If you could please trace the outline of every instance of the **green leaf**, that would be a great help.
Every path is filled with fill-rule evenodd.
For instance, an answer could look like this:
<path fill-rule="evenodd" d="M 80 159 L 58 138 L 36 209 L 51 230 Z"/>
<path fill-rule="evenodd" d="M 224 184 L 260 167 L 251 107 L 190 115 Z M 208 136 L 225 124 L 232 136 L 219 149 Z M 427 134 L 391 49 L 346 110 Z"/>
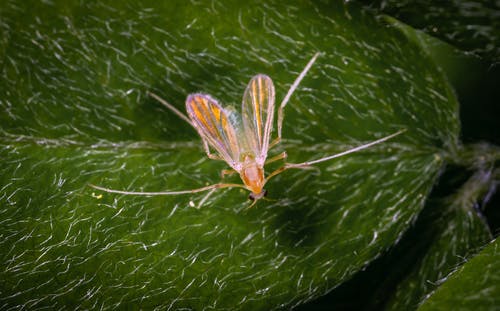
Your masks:
<path fill-rule="evenodd" d="M 181 1 L 161 4 L 89 3 L 79 1 L 33 2 L 4 1 L 0 6 L 1 35 L 0 124 L 1 189 L 0 198 L 0 301 L 3 308 L 18 306 L 33 308 L 50 307 L 113 308 L 139 304 L 142 308 L 251 309 L 289 308 L 316 297 L 341 284 L 396 242 L 420 212 L 446 158 L 454 154 L 458 145 L 457 102 L 444 77 L 425 52 L 395 29 L 387 27 L 356 6 L 309 4 L 288 5 L 249 3 L 243 7 L 230 3 L 190 4 Z M 267 185 L 270 201 L 261 201 L 249 211 L 246 191 L 230 189 L 217 192 L 199 210 L 191 207 L 205 195 L 138 197 L 103 193 L 87 187 L 89 183 L 116 189 L 153 191 L 191 189 L 218 182 L 224 163 L 208 160 L 202 150 L 200 139 L 190 126 L 145 94 L 151 90 L 182 110 L 186 95 L 201 90 L 238 109 L 245 85 L 254 74 L 265 73 L 274 78 L 278 102 L 312 55 L 318 51 L 323 53 L 293 96 L 286 111 L 283 148 L 293 163 L 330 155 L 404 129 L 408 131 L 388 143 L 317 166 L 317 170 L 295 170 L 279 175 Z"/>
<path fill-rule="evenodd" d="M 498 181 L 494 167 L 500 153 L 494 145 L 483 144 L 461 147 L 458 157 L 454 159 L 455 165 L 448 166 L 426 204 L 416 223 L 393 248 L 341 286 L 322 298 L 303 306 L 302 310 L 319 309 L 334 309 L 339 308 L 349 310 L 374 309 L 413 310 L 417 308 L 421 299 L 440 284 L 439 280 L 457 267 L 468 256 L 491 239 L 488 223 L 492 226 L 491 232 L 495 232 L 495 226 L 489 218 L 491 213 L 484 215 L 485 206 L 490 205 L 493 210 L 496 204 L 490 199 Z M 461 105 L 462 136 L 464 140 L 470 140 L 470 130 L 486 132 L 490 129 L 489 135 L 496 138 L 487 123 L 484 116 L 495 117 L 492 112 L 479 105 L 481 100 L 475 95 L 473 99 L 465 97 L 463 91 L 470 92 L 471 82 L 476 80 L 482 67 L 477 58 L 467 55 L 448 44 L 410 27 L 388 16 L 383 16 L 383 20 L 401 30 L 407 38 L 420 46 L 441 67 L 462 100 Z M 473 128 L 468 121 L 472 118 L 481 119 Z M 489 81 L 486 75 L 482 81 L 483 85 Z M 358 297 L 365 297 L 361 301 Z M 465 165 L 469 171 L 464 170 Z"/>
<path fill-rule="evenodd" d="M 500 145 L 500 138 L 496 134 L 500 129 L 497 121 L 498 109 L 497 100 L 500 96 L 497 85 L 500 75 L 500 71 L 497 66 L 493 66 L 488 62 L 470 53 L 465 52 L 422 31 L 413 28 L 391 17 L 383 16 L 384 20 L 392 26 L 399 28 L 409 39 L 420 45 L 422 49 L 428 53 L 438 66 L 442 69 L 456 93 L 460 104 L 461 137 L 462 143 L 474 143 L 486 141 L 493 144 Z"/>
<path fill-rule="evenodd" d="M 461 0 L 442 2 L 429 0 L 425 1 L 403 1 L 385 0 L 383 1 L 370 1 L 369 5 L 377 11 L 394 17 L 418 29 L 460 48 L 465 51 L 484 57 L 494 63 L 500 61 L 500 21 L 498 17 L 500 13 L 500 5 L 497 1 Z"/>
<path fill-rule="evenodd" d="M 472 258 L 456 272 L 447 277 L 447 279 L 421 306 L 418 310 L 448 310 L 452 309 L 457 310 L 497 310 L 500 303 L 500 243 L 497 238 L 487 246 L 476 256 Z"/>
<path fill-rule="evenodd" d="M 433 190 L 424 208 L 413 225 L 393 247 L 352 278 L 327 295 L 301 307 L 297 310 L 322 310 L 326 309 L 357 310 L 417 310 L 420 301 L 439 286 L 441 279 L 462 264 L 466 258 L 475 253 L 486 243 L 492 239 L 487 226 L 477 207 L 485 203 L 480 201 L 495 182 L 495 176 L 486 172 L 479 172 L 467 180 L 469 173 L 452 166 L 448 167 Z M 455 194 L 449 195 L 450 191 Z"/>
<path fill-rule="evenodd" d="M 477 171 L 452 195 L 444 199 L 434 199 L 428 203 L 428 212 L 421 215 L 419 232 L 420 236 L 407 250 L 410 254 L 424 254 L 404 277 L 386 306 L 387 310 L 407 310 L 416 309 L 420 301 L 428 294 L 439 286 L 440 280 L 462 263 L 464 259 L 492 238 L 485 220 L 480 217 L 475 207 L 479 205 L 483 196 L 494 187 L 495 177 L 491 170 L 491 164 L 488 164 Z M 427 51 L 434 61 L 442 67 L 447 76 L 456 88 L 461 88 L 464 73 L 466 68 L 471 69 L 469 62 L 457 63 L 454 59 L 458 53 L 454 48 L 420 31 L 414 29 L 390 17 L 385 17 L 385 20 L 402 30 L 408 38 L 421 46 L 423 50 Z M 481 152 L 481 157 L 486 158 L 489 152 Z M 457 185 L 448 187 L 454 190 Z"/>
<path fill-rule="evenodd" d="M 408 246 L 408 253 L 425 254 L 411 269 L 397 288 L 386 306 L 385 310 L 415 310 L 422 299 L 439 286 L 442 280 L 468 257 L 487 242 L 491 240 L 491 235 L 483 219 L 479 217 L 478 213 L 474 208 L 478 203 L 478 199 L 492 182 L 493 176 L 484 172 L 480 172 L 471 177 L 461 188 L 457 193 L 445 199 L 431 201 L 426 209 L 432 212 L 422 213 L 419 219 L 423 226 L 419 231 L 420 235 L 416 240 L 416 245 Z"/>

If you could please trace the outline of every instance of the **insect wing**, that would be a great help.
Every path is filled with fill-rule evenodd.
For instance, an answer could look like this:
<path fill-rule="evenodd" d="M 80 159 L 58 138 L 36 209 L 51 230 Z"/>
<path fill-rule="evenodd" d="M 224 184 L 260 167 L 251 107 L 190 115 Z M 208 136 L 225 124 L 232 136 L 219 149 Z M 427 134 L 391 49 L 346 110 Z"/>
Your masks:
<path fill-rule="evenodd" d="M 254 154 L 259 165 L 264 165 L 267 155 L 274 116 L 274 107 L 275 95 L 274 86 L 271 78 L 265 75 L 260 74 L 253 77 L 250 81 L 243 96 L 242 109 L 242 116 L 245 135 L 247 143 Z"/>
<path fill-rule="evenodd" d="M 186 101 L 186 108 L 193 125 L 197 130 L 203 140 L 217 152 L 233 169 L 238 170 L 239 166 L 239 159 L 240 153 L 236 131 L 228 116 L 227 112 L 218 104 L 216 100 L 205 94 L 190 94 Z"/>

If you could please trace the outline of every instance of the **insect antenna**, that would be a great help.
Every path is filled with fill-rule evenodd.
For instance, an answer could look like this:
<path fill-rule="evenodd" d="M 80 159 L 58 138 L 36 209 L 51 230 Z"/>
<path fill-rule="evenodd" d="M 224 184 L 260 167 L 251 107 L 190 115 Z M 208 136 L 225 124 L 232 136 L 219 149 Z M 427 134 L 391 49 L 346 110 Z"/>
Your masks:
<path fill-rule="evenodd" d="M 144 196 L 151 196 L 172 195 L 177 195 L 190 194 L 207 191 L 211 190 L 211 193 L 217 189 L 226 188 L 234 188 L 238 187 L 241 188 L 245 188 L 245 186 L 241 184 L 235 184 L 219 183 L 195 189 L 188 190 L 174 191 L 152 192 L 139 192 L 118 190 L 102 187 L 91 184 L 89 186 L 95 189 L 110 193 L 114 193 L 127 195 Z M 204 198 L 206 202 L 207 198 Z"/>

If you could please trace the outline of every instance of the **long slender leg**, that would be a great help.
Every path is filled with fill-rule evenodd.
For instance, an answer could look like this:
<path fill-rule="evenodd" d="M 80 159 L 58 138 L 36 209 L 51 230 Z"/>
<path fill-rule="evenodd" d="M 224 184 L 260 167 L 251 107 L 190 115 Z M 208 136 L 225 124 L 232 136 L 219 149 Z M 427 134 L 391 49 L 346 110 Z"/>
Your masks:
<path fill-rule="evenodd" d="M 258 200 L 253 200 L 253 202 L 246 208 L 247 210 L 251 208 L 256 204 Z"/>
<path fill-rule="evenodd" d="M 146 93 L 158 101 L 182 119 L 192 126 L 192 127 L 196 129 L 190 119 L 176 108 L 172 105 L 163 99 L 159 96 L 151 92 Z M 208 157 L 209 158 L 215 160 L 224 160 L 219 156 L 210 152 L 209 147 L 206 141 L 202 138 L 203 144 L 204 149 Z"/>
<path fill-rule="evenodd" d="M 278 137 L 281 138 L 282 129 L 282 125 L 284 117 L 283 112 L 284 114 L 284 109 L 290 98 L 300 83 L 314 63 L 319 55 L 320 55 L 320 52 L 317 52 L 311 59 L 302 71 L 295 80 L 281 103 L 279 108 L 278 111 Z"/>
<path fill-rule="evenodd" d="M 266 160 L 265 164 L 273 163 L 274 162 L 279 160 L 284 159 L 287 157 L 287 153 L 285 152 L 283 152 L 279 154 Z"/>
<path fill-rule="evenodd" d="M 294 166 L 297 164 L 286 163 L 284 166 L 277 169 L 267 176 L 265 182 L 267 183 L 268 180 L 277 175 L 288 169 L 292 168 L 308 170 L 315 170 L 313 169 L 319 170 L 319 169 L 310 165 Z"/>
<path fill-rule="evenodd" d="M 266 183 L 273 177 L 283 172 L 288 169 L 288 168 L 285 163 L 285 165 L 284 166 L 277 169 L 270 174 L 266 177 L 265 182 Z"/>
<path fill-rule="evenodd" d="M 273 140 L 269 145 L 268 150 L 269 150 L 279 143 L 281 142 L 281 138 L 279 137 L 275 137 L 277 138 Z"/>
<path fill-rule="evenodd" d="M 155 99 L 166 107 L 173 112 L 178 116 L 189 124 L 194 127 L 194 126 L 189 118 L 176 108 L 165 100 L 163 99 L 159 96 L 151 92 L 147 92 L 147 94 Z"/>
<path fill-rule="evenodd" d="M 319 163 L 324 162 L 336 158 L 362 150 L 386 141 L 392 138 L 397 136 L 406 131 L 406 128 L 397 132 L 374 141 L 348 150 L 340 153 L 325 157 L 316 160 L 308 161 L 302 163 L 298 163 L 294 164 L 292 163 L 288 163 L 285 165 L 289 168 L 298 168 L 310 166 Z"/>
<path fill-rule="evenodd" d="M 240 184 L 233 184 L 220 183 L 195 189 L 178 191 L 153 192 L 138 192 L 117 190 L 98 186 L 91 184 L 88 185 L 95 189 L 110 193 L 114 193 L 127 195 L 146 196 L 172 195 L 176 195 L 191 194 L 211 190 L 215 189 L 228 188 L 233 188 L 237 187 L 246 189 L 244 185 Z"/>
<path fill-rule="evenodd" d="M 212 159 L 213 160 L 217 160 L 224 161 L 224 159 L 223 159 L 219 156 L 215 154 L 209 153 L 207 153 L 208 158 Z"/>
<path fill-rule="evenodd" d="M 227 175 L 232 175 L 238 173 L 233 169 L 223 169 L 221 172 L 221 178 L 223 178 Z"/>
<path fill-rule="evenodd" d="M 206 152 L 208 158 L 215 160 L 219 160 L 224 161 L 224 159 L 219 156 L 219 155 L 211 153 L 207 142 L 202 138 L 203 147 L 205 152 Z"/>
<path fill-rule="evenodd" d="M 340 153 L 321 158 L 316 160 L 308 161 L 300 163 L 287 163 L 282 167 L 274 171 L 267 177 L 265 181 L 266 183 L 271 178 L 279 174 L 288 169 L 294 168 L 299 169 L 308 169 L 312 165 L 323 162 L 349 154 L 363 150 L 375 145 L 386 141 L 397 136 L 406 131 L 406 128 L 397 132 L 374 141 L 351 149 L 345 151 Z"/>
<path fill-rule="evenodd" d="M 208 199 L 217 189 L 215 188 L 211 190 L 202 198 L 202 199 L 196 207 L 198 209 L 200 209 L 202 206 Z"/>

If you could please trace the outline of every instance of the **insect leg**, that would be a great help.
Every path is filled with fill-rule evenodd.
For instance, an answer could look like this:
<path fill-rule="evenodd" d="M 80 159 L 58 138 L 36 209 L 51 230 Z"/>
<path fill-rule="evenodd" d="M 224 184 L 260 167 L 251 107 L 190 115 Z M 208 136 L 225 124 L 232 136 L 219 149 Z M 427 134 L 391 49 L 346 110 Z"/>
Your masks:
<path fill-rule="evenodd" d="M 198 209 L 200 209 L 202 206 L 215 191 L 216 190 L 218 189 L 215 188 L 211 190 L 202 198 L 202 199 L 196 207 Z"/>
<path fill-rule="evenodd" d="M 288 102 L 291 96 L 307 73 L 316 60 L 317 58 L 320 54 L 320 52 L 317 52 L 311 59 L 302 71 L 295 80 L 281 103 L 279 108 L 278 111 L 278 119 L 277 123 L 278 131 L 278 137 L 281 138 L 282 126 L 283 121 L 284 117 L 283 112 L 284 114 L 284 108 Z"/>
<path fill-rule="evenodd" d="M 219 183 L 195 189 L 187 190 L 175 191 L 153 192 L 138 192 L 117 190 L 98 186 L 91 184 L 88 185 L 95 189 L 110 193 L 114 193 L 127 195 L 146 196 L 174 195 L 191 194 L 206 191 L 215 189 L 228 188 L 233 188 L 237 187 L 246 189 L 244 185 L 240 184 L 233 184 Z"/>
<path fill-rule="evenodd" d="M 252 208 L 257 202 L 259 200 L 253 200 L 253 202 L 246 208 L 247 210 Z"/>
<path fill-rule="evenodd" d="M 233 169 L 223 169 L 221 172 L 221 178 L 223 178 L 227 175 L 232 175 L 238 172 Z"/>
<path fill-rule="evenodd" d="M 277 155 L 266 160 L 265 164 L 268 164 L 282 159 L 286 159 L 287 155 L 286 151 L 283 152 Z"/>
<path fill-rule="evenodd" d="M 204 150 L 206 153 L 208 158 L 215 160 L 220 160 L 224 161 L 224 159 L 218 155 L 210 152 L 210 150 L 207 142 L 202 138 L 203 146 Z"/>
<path fill-rule="evenodd" d="M 288 169 L 288 168 L 285 163 L 285 165 L 284 166 L 277 169 L 270 174 L 265 178 L 265 183 L 266 183 L 273 177 L 277 175 L 282 173 L 283 172 Z"/>
<path fill-rule="evenodd" d="M 190 119 L 180 111 L 172 105 L 163 99 L 159 96 L 151 92 L 147 92 L 147 94 L 155 99 L 166 107 L 173 112 L 182 119 L 194 127 Z"/>
<path fill-rule="evenodd" d="M 362 150 L 386 141 L 396 136 L 397 136 L 406 131 L 406 128 L 397 132 L 366 144 L 355 147 L 340 153 L 321 158 L 316 160 L 308 161 L 301 163 L 294 164 L 292 163 L 286 163 L 287 168 L 298 168 L 310 166 L 319 163 L 333 159 Z"/>
<path fill-rule="evenodd" d="M 276 137 L 269 145 L 268 150 L 275 146 L 276 145 L 281 142 L 281 137 Z"/>
<path fill-rule="evenodd" d="M 196 129 L 190 119 L 176 108 L 172 105 L 157 95 L 151 92 L 148 92 L 148 95 L 152 97 L 158 101 L 182 119 L 188 123 L 194 128 Z M 211 153 L 209 149 L 208 145 L 206 141 L 202 139 L 203 141 L 203 146 L 206 153 L 209 158 L 215 160 L 223 160 L 220 156 Z"/>
<path fill-rule="evenodd" d="M 300 163 L 287 163 L 282 167 L 276 170 L 269 175 L 268 176 L 265 181 L 266 183 L 271 178 L 285 171 L 286 170 L 294 168 L 299 169 L 309 169 L 312 165 L 323 162 L 349 154 L 363 150 L 375 145 L 386 141 L 397 136 L 406 131 L 406 128 L 397 132 L 366 144 L 355 147 L 340 153 L 328 156 L 318 159 L 304 162 Z"/>

